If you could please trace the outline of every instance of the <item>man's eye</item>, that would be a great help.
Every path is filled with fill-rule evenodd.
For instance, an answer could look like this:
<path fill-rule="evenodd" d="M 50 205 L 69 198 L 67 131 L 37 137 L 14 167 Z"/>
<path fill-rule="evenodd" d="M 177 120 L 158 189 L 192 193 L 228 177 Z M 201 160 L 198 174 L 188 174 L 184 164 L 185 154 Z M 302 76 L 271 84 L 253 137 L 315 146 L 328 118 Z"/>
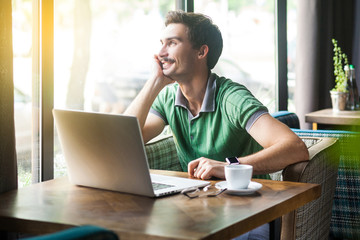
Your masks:
<path fill-rule="evenodd" d="M 177 44 L 173 41 L 171 41 L 167 44 L 170 46 L 173 46 Z"/>

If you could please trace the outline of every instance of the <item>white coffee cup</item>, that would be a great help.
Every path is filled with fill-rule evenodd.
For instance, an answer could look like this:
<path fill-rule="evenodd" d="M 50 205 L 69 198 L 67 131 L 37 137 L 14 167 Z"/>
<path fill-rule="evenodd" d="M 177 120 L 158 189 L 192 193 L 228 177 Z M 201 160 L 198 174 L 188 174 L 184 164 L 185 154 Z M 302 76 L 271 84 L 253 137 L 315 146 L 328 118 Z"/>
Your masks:
<path fill-rule="evenodd" d="M 246 189 L 248 186 L 251 180 L 253 171 L 253 167 L 251 165 L 241 164 L 239 165 L 227 165 L 223 168 L 225 168 L 225 176 L 227 183 L 227 188 L 233 190 L 242 189 Z"/>

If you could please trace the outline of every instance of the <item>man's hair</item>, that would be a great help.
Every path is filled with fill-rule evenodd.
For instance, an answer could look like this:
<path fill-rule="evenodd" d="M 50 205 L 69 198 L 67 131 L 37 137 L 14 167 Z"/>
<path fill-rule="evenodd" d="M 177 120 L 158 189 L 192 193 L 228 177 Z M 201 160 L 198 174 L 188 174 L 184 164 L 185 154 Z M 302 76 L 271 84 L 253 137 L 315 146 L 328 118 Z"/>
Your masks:
<path fill-rule="evenodd" d="M 199 49 L 203 45 L 207 45 L 209 49 L 208 54 L 207 61 L 207 65 L 209 69 L 214 68 L 222 52 L 223 45 L 223 41 L 221 33 L 218 27 L 212 22 L 211 18 L 202 14 L 197 13 L 193 13 L 185 12 L 180 10 L 178 11 L 171 11 L 166 15 L 165 26 L 174 23 L 179 23 L 183 24 L 188 28 L 187 33 L 190 41 L 194 49 Z"/>

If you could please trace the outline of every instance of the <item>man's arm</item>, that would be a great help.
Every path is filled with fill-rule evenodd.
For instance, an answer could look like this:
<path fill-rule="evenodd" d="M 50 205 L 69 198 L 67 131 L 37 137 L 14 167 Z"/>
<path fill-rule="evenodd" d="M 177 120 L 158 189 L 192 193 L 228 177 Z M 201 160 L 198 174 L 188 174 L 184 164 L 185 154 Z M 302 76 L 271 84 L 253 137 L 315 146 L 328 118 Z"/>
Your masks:
<path fill-rule="evenodd" d="M 124 114 L 129 115 L 136 116 L 139 122 L 142 131 L 143 139 L 145 143 L 156 136 L 161 133 L 165 126 L 165 122 L 159 117 L 154 114 L 149 114 L 150 108 L 160 91 L 167 85 L 173 82 L 172 80 L 164 75 L 162 70 L 160 61 L 156 55 L 154 57 L 155 63 L 154 76 L 147 81 L 142 89 L 124 113 Z"/>
<path fill-rule="evenodd" d="M 239 158 L 240 163 L 253 165 L 254 169 L 254 174 L 258 174 L 271 173 L 283 169 L 288 165 L 307 160 L 309 159 L 309 154 L 306 146 L 300 138 L 284 124 L 274 118 L 268 114 L 264 114 L 254 123 L 249 132 L 250 134 L 264 149 L 252 155 Z"/>
<path fill-rule="evenodd" d="M 253 174 L 262 174 L 275 172 L 282 169 L 291 164 L 309 159 L 309 154 L 307 148 L 300 138 L 285 125 L 268 114 L 265 114 L 258 118 L 248 132 L 264 149 L 251 155 L 243 157 L 238 157 L 239 163 L 253 165 Z M 189 175 L 192 176 L 203 179 L 208 179 L 212 177 L 225 178 L 224 171 L 224 167 L 227 163 L 217 161 L 205 158 L 199 158 L 189 163 L 188 170 Z"/>

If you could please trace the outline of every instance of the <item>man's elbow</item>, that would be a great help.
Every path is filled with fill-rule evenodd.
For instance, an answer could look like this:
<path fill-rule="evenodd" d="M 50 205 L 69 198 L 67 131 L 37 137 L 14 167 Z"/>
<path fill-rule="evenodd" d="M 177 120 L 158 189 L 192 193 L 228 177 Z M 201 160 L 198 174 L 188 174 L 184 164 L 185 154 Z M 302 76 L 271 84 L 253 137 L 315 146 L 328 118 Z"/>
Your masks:
<path fill-rule="evenodd" d="M 298 157 L 296 158 L 297 160 L 297 162 L 306 161 L 310 160 L 309 159 L 309 152 L 304 142 L 300 139 L 300 138 L 296 141 L 295 146 L 296 151 L 294 151 Z"/>

